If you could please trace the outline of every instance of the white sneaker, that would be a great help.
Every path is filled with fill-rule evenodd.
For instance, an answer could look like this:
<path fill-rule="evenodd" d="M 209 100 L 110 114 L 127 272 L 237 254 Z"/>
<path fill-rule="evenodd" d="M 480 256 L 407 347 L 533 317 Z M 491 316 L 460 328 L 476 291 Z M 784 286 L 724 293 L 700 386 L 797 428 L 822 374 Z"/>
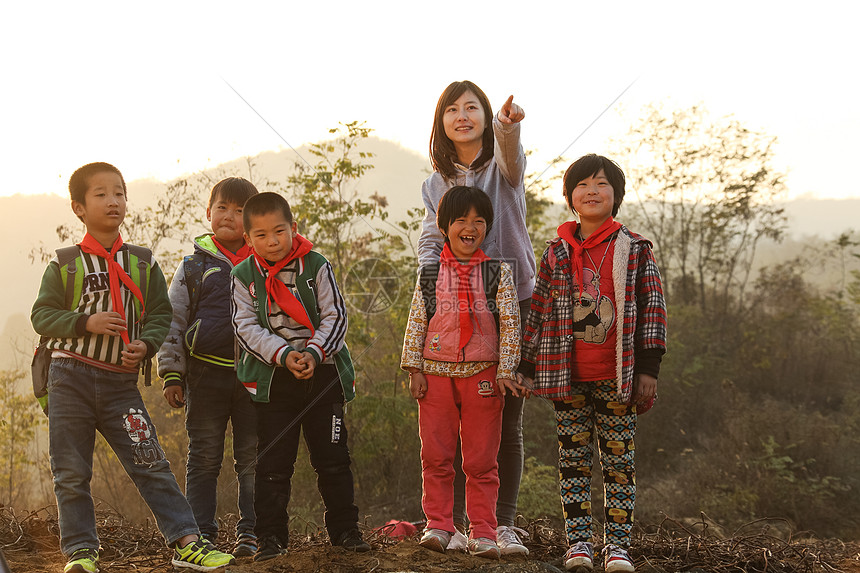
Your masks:
<path fill-rule="evenodd" d="M 510 526 L 499 526 L 497 529 L 497 543 L 502 555 L 511 555 L 515 554 L 528 555 L 529 551 L 522 542 L 519 536 L 527 537 L 529 533 L 519 528 Z"/>
<path fill-rule="evenodd" d="M 421 546 L 434 551 L 442 553 L 444 554 L 451 538 L 451 534 L 441 529 L 430 528 L 425 530 L 419 542 Z"/>
<path fill-rule="evenodd" d="M 565 569 L 577 573 L 586 573 L 593 570 L 593 546 L 591 542 L 580 541 L 568 549 L 563 558 Z"/>
<path fill-rule="evenodd" d="M 635 569 L 634 565 L 627 552 L 627 551 L 615 545 L 609 544 L 604 549 L 605 558 L 604 563 L 604 568 L 606 573 L 633 573 Z"/>
<path fill-rule="evenodd" d="M 468 539 L 460 530 L 455 527 L 455 530 L 447 546 L 447 549 L 453 551 L 467 552 Z"/>

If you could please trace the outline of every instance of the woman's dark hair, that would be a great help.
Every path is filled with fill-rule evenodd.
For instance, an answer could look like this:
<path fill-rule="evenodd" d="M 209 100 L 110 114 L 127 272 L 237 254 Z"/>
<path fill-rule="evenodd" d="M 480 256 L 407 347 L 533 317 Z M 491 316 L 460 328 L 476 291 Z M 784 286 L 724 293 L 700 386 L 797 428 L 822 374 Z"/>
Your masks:
<path fill-rule="evenodd" d="M 458 157 L 453 143 L 445 133 L 443 121 L 443 116 L 446 108 L 455 102 L 463 93 L 470 91 L 476 96 L 485 113 L 485 123 L 482 136 L 482 151 L 480 156 L 473 161 L 473 165 L 481 166 L 492 158 L 494 151 L 494 138 L 492 126 L 493 113 L 487 96 L 480 88 L 470 81 L 455 81 L 445 89 L 438 100 L 435 112 L 429 147 L 431 164 L 434 170 L 439 171 L 445 178 L 450 179 L 456 175 L 456 168 L 454 162 Z"/>
<path fill-rule="evenodd" d="M 494 220 L 494 213 L 492 204 L 486 193 L 476 187 L 462 186 L 454 186 L 444 194 L 438 205 L 437 212 L 437 225 L 445 237 L 445 241 L 448 243 L 447 230 L 453 221 L 468 214 L 470 209 L 474 207 L 478 215 L 484 218 L 487 224 L 486 233 L 489 234 Z"/>
<path fill-rule="evenodd" d="M 240 177 L 228 177 L 218 182 L 212 189 L 209 200 L 209 208 L 211 208 L 216 201 L 220 200 L 226 203 L 232 203 L 243 206 L 250 197 L 259 193 L 256 187 L 249 181 Z"/>
<path fill-rule="evenodd" d="M 575 161 L 565 172 L 563 180 L 563 193 L 569 208 L 574 211 L 571 200 L 572 193 L 578 183 L 586 179 L 597 175 L 602 169 L 614 192 L 613 208 L 611 215 L 615 218 L 625 195 L 625 177 L 621 168 L 612 160 L 604 156 L 593 154 L 588 154 Z"/>
<path fill-rule="evenodd" d="M 245 202 L 242 215 L 245 233 L 249 233 L 252 229 L 252 217 L 264 215 L 275 212 L 281 213 L 288 224 L 292 224 L 293 217 L 289 203 L 284 197 L 277 193 L 271 192 L 264 192 L 252 196 Z"/>

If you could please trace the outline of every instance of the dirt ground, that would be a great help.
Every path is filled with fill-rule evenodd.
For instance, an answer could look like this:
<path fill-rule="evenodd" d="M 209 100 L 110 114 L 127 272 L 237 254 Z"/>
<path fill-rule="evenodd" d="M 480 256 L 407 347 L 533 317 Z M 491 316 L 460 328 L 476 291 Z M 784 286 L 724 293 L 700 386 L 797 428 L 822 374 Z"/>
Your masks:
<path fill-rule="evenodd" d="M 682 524 L 668 519 L 649 531 L 634 530 L 631 553 L 639 573 L 783 572 L 802 573 L 860 573 L 860 543 L 835 540 L 794 539 L 790 534 L 775 534 L 767 524 L 754 523 L 748 531 L 727 539 L 710 533 L 706 524 Z M 529 556 L 509 556 L 495 561 L 455 552 L 440 555 L 417 545 L 417 535 L 405 540 L 390 539 L 382 531 L 364 528 L 364 536 L 371 544 L 372 552 L 358 554 L 330 546 L 323 532 L 292 537 L 288 554 L 259 564 L 246 557 L 221 571 L 228 573 L 455 573 L 469 571 L 488 573 L 557 573 L 565 571 L 561 560 L 565 547 L 563 535 L 541 522 L 527 523 Z M 66 561 L 59 551 L 56 519 L 42 510 L 22 516 L 0 512 L 0 546 L 7 561 L 9 573 L 60 573 Z M 172 552 L 166 548 L 156 529 L 150 525 L 133 526 L 115 515 L 100 515 L 99 532 L 102 545 L 100 568 L 103 573 L 171 573 L 174 569 L 170 562 Z M 219 548 L 226 551 L 232 544 L 232 539 L 219 539 Z M 595 558 L 595 572 L 603 571 L 600 561 Z"/>

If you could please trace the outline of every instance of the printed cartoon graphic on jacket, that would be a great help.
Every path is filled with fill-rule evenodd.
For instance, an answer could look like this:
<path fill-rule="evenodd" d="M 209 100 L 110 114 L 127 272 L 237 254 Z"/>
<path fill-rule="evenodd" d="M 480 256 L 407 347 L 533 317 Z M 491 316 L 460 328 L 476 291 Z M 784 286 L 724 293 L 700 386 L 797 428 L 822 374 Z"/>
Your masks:
<path fill-rule="evenodd" d="M 584 267 L 583 271 L 585 292 L 579 297 L 579 289 L 575 287 L 574 292 L 573 323 L 573 336 L 578 340 L 582 340 L 587 343 L 601 344 L 605 342 L 607 334 L 615 320 L 615 309 L 610 297 L 600 293 L 599 286 L 600 277 L 591 269 Z"/>

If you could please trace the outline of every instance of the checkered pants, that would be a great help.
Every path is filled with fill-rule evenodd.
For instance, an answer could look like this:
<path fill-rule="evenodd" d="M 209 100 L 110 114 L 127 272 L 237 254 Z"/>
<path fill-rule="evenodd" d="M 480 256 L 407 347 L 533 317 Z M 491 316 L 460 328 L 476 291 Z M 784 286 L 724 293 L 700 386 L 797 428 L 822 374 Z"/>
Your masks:
<path fill-rule="evenodd" d="M 559 443 L 560 491 L 565 520 L 565 530 L 568 542 L 572 547 L 577 541 L 592 541 L 591 483 L 593 462 L 593 435 L 596 428 L 600 464 L 603 472 L 604 492 L 604 543 L 617 545 L 623 548 L 629 548 L 635 498 L 634 439 L 637 417 L 634 409 L 617 402 L 616 384 L 614 380 L 574 383 L 570 400 L 554 402 Z"/>

